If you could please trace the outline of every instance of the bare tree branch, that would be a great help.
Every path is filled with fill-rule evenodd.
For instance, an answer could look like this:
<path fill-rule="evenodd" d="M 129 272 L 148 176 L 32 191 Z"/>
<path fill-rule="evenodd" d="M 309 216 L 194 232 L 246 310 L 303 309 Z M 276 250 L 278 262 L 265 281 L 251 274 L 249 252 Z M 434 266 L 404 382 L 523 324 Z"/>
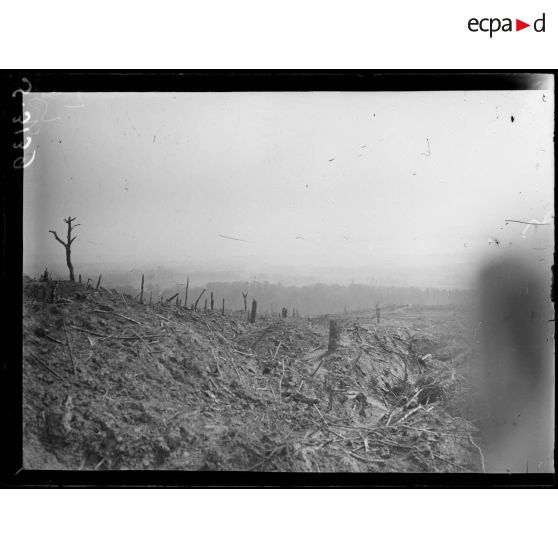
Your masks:
<path fill-rule="evenodd" d="M 56 240 L 62 244 L 62 245 L 66 247 L 66 243 L 60 239 L 55 231 L 51 230 L 48 231 L 53 234 Z"/>

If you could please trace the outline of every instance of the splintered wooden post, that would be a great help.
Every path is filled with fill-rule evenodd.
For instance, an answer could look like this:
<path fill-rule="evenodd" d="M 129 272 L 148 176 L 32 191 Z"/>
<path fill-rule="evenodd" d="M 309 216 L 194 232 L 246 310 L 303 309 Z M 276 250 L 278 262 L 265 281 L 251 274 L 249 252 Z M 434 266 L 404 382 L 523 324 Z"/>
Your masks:
<path fill-rule="evenodd" d="M 206 297 L 204 304 L 204 313 L 207 313 L 207 299 Z"/>
<path fill-rule="evenodd" d="M 96 287 L 96 289 L 94 290 L 98 290 L 101 282 L 102 275 L 99 275 L 98 281 Z"/>
<path fill-rule="evenodd" d="M 198 297 L 194 304 L 194 310 L 197 310 L 197 305 L 202 296 L 205 292 L 206 289 L 204 288 Z"/>
<path fill-rule="evenodd" d="M 141 286 L 140 303 L 141 304 L 143 304 L 143 300 L 144 286 L 144 274 L 142 274 Z"/>
<path fill-rule="evenodd" d="M 184 307 L 187 307 L 188 292 L 189 282 L 189 277 L 187 277 L 187 282 L 186 286 L 185 293 Z"/>
<path fill-rule="evenodd" d="M 250 323 L 254 324 L 256 319 L 257 305 L 257 301 L 254 299 L 252 303 L 252 305 L 250 317 Z"/>
<path fill-rule="evenodd" d="M 225 300 L 223 297 L 222 302 L 222 315 L 225 315 Z"/>
<path fill-rule="evenodd" d="M 210 294 L 210 306 L 212 313 L 214 309 L 214 296 L 212 291 Z"/>
<path fill-rule="evenodd" d="M 81 274 L 79 274 L 79 282 L 81 285 L 82 280 L 81 282 Z"/>
<path fill-rule="evenodd" d="M 328 350 L 331 352 L 336 350 L 339 344 L 340 334 L 340 329 L 338 325 L 337 321 L 332 319 L 329 323 L 329 339 Z"/>

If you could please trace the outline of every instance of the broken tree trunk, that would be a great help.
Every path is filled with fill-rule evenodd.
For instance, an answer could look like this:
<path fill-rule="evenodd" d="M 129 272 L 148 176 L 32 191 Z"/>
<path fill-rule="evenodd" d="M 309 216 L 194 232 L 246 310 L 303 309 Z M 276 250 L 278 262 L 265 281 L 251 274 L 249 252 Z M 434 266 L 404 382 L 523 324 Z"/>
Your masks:
<path fill-rule="evenodd" d="M 246 292 L 247 293 L 242 292 L 242 294 L 244 301 L 244 311 L 247 312 L 247 299 L 248 293 Z"/>
<path fill-rule="evenodd" d="M 204 313 L 207 313 L 207 299 L 206 297 L 204 304 Z"/>
<path fill-rule="evenodd" d="M 212 313 L 214 309 L 214 296 L 212 291 L 210 294 L 210 306 Z"/>
<path fill-rule="evenodd" d="M 205 292 L 206 289 L 204 288 L 198 297 L 194 304 L 194 310 L 197 310 L 197 305 L 202 296 Z"/>
<path fill-rule="evenodd" d="M 331 352 L 335 351 L 338 347 L 340 338 L 340 328 L 336 320 L 331 319 L 329 323 L 329 337 L 328 350 Z"/>
<path fill-rule="evenodd" d="M 151 307 L 152 303 L 152 291 L 150 291 L 150 295 L 149 304 Z"/>
<path fill-rule="evenodd" d="M 189 282 L 189 277 L 187 277 L 187 282 L 186 286 L 185 293 L 184 307 L 187 307 L 188 292 Z"/>
<path fill-rule="evenodd" d="M 252 303 L 252 305 L 250 317 L 250 323 L 254 324 L 256 319 L 257 305 L 257 301 L 254 299 Z"/>
<path fill-rule="evenodd" d="M 222 302 L 222 315 L 225 315 L 225 300 L 223 297 Z"/>
<path fill-rule="evenodd" d="M 99 275 L 98 281 L 96 286 L 95 290 L 98 290 L 101 282 L 102 275 L 103 274 Z"/>
<path fill-rule="evenodd" d="M 177 293 L 176 293 L 171 297 L 166 300 L 167 303 L 169 303 L 179 295 L 178 291 Z"/>
<path fill-rule="evenodd" d="M 143 304 L 143 300 L 144 286 L 144 274 L 142 274 L 141 288 L 140 299 L 140 304 Z"/>
<path fill-rule="evenodd" d="M 81 282 L 81 274 L 79 274 L 79 282 L 81 285 L 82 280 Z"/>

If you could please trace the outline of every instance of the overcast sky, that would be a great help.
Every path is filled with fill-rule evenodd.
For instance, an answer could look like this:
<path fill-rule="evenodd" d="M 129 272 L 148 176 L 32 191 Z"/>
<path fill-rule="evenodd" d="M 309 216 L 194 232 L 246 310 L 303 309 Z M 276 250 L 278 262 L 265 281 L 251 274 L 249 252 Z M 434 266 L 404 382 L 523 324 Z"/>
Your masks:
<path fill-rule="evenodd" d="M 47 231 L 53 228 L 64 235 L 63 216 L 76 216 L 81 226 L 73 246 L 75 262 L 155 267 L 175 262 L 215 269 L 237 264 L 252 273 L 273 266 L 289 266 L 301 271 L 315 267 L 353 267 L 396 266 L 403 261 L 424 265 L 477 261 L 496 247 L 487 240 L 494 237 L 509 251 L 534 242 L 552 254 L 548 232 L 525 231 L 521 224 L 505 226 L 504 219 L 541 220 L 553 211 L 553 122 L 554 100 L 553 91 L 518 91 L 510 92 L 420 92 L 384 93 L 349 92 L 283 93 L 31 93 L 24 98 L 25 105 L 40 122 L 31 136 L 37 157 L 24 173 L 24 272 L 63 259 L 63 249 Z"/>

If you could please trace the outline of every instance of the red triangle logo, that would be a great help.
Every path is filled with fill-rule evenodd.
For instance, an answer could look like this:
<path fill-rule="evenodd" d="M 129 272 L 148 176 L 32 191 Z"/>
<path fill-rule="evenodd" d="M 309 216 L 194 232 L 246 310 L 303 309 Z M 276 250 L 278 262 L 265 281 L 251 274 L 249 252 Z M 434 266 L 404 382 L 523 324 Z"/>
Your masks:
<path fill-rule="evenodd" d="M 530 24 L 523 22 L 522 20 L 516 19 L 516 31 L 519 31 L 528 27 L 530 27 Z"/>

